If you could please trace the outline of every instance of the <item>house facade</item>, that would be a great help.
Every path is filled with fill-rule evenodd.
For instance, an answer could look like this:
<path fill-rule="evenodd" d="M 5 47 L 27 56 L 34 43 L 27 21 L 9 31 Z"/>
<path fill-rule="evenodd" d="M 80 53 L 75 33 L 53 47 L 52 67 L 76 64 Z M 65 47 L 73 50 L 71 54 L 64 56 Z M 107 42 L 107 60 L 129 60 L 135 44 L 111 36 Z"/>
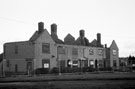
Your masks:
<path fill-rule="evenodd" d="M 111 46 L 107 48 L 106 46 L 104 47 L 101 43 L 101 35 L 99 32 L 97 35 L 97 39 L 94 39 L 91 43 L 85 36 L 85 32 L 84 30 L 80 30 L 79 34 L 81 35 L 75 40 L 75 38 L 70 34 L 67 35 L 64 39 L 64 41 L 63 41 L 58 38 L 57 31 L 57 26 L 56 24 L 52 24 L 51 27 L 51 33 L 50 35 L 46 28 L 45 30 L 44 28 L 44 24 L 45 23 L 41 22 L 39 23 L 38 24 L 38 31 L 36 31 L 28 41 L 14 42 L 5 43 L 3 49 L 4 47 L 4 51 L 3 70 L 5 72 L 23 72 L 32 71 L 39 68 L 47 68 L 50 70 L 55 67 L 91 67 L 96 68 L 115 67 L 119 68 L 119 50 L 117 46 L 115 41 L 112 42 Z"/>

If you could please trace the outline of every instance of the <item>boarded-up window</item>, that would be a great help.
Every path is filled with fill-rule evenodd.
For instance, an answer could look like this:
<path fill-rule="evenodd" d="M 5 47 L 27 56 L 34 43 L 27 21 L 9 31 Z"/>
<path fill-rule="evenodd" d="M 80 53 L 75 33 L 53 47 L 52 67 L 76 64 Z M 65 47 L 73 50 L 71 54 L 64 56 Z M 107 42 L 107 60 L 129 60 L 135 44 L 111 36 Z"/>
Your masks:
<path fill-rule="evenodd" d="M 48 43 L 42 43 L 42 53 L 50 53 L 50 44 Z"/>
<path fill-rule="evenodd" d="M 72 55 L 78 55 L 78 49 L 77 48 L 73 48 L 72 51 Z"/>
<path fill-rule="evenodd" d="M 66 54 L 66 49 L 65 51 L 66 48 L 61 46 L 59 47 L 58 48 L 58 54 Z"/>
<path fill-rule="evenodd" d="M 89 49 L 89 55 L 94 55 L 94 50 L 93 49 Z"/>
<path fill-rule="evenodd" d="M 116 50 L 112 50 L 114 56 L 115 54 L 116 56 L 117 52 Z"/>
<path fill-rule="evenodd" d="M 103 68 L 104 66 L 104 61 L 103 60 L 99 60 L 99 64 L 98 62 L 99 66 L 99 68 Z"/>
<path fill-rule="evenodd" d="M 98 49 L 98 55 L 102 56 L 103 54 L 103 50 L 102 49 Z"/>
<path fill-rule="evenodd" d="M 66 65 L 65 64 L 65 60 L 60 60 L 60 65 L 61 67 L 65 67 Z"/>

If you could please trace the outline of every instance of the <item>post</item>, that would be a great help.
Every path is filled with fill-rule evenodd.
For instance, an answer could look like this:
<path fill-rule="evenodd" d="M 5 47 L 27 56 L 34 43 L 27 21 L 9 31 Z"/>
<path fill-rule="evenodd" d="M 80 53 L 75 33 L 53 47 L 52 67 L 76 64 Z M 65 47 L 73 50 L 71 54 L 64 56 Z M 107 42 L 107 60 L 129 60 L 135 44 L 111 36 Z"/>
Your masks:
<path fill-rule="evenodd" d="M 60 58 L 59 61 L 59 75 L 61 75 L 61 67 Z M 59 59 L 59 54 L 58 57 Z"/>
<path fill-rule="evenodd" d="M 58 48 L 63 46 L 57 46 L 57 55 L 58 63 L 59 71 L 59 75 L 61 75 L 61 65 L 59 55 Z"/>
<path fill-rule="evenodd" d="M 132 59 L 131 61 L 131 73 L 132 71 Z"/>
<path fill-rule="evenodd" d="M 2 64 L 2 77 L 5 77 L 5 73 L 4 66 L 4 59 L 3 57 Z"/>

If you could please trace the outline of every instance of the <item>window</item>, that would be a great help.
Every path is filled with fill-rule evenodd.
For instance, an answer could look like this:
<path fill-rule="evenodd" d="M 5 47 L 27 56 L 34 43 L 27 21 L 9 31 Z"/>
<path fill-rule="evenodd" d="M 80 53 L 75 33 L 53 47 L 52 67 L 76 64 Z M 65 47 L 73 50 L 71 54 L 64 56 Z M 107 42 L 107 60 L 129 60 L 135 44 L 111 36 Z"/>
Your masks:
<path fill-rule="evenodd" d="M 58 46 L 58 54 L 66 54 L 65 47 L 60 46 L 59 48 Z"/>
<path fill-rule="evenodd" d="M 103 54 L 103 50 L 102 49 L 98 49 L 98 55 L 102 56 L 101 55 Z"/>
<path fill-rule="evenodd" d="M 50 66 L 50 60 L 48 59 L 43 59 L 42 62 L 42 68 L 49 68 Z"/>
<path fill-rule="evenodd" d="M 116 56 L 117 52 L 116 50 L 112 50 L 114 56 L 115 54 Z"/>
<path fill-rule="evenodd" d="M 32 61 L 27 61 L 27 66 L 26 66 L 28 71 L 31 71 L 32 69 Z"/>
<path fill-rule="evenodd" d="M 72 51 L 72 55 L 78 55 L 78 49 L 77 48 L 73 48 Z"/>
<path fill-rule="evenodd" d="M 62 68 L 66 66 L 66 62 L 67 61 L 63 60 L 58 61 L 61 63 L 59 64 L 61 67 Z"/>
<path fill-rule="evenodd" d="M 89 65 L 92 69 L 94 66 L 94 60 L 89 60 Z"/>
<path fill-rule="evenodd" d="M 99 60 L 99 67 L 102 68 L 104 67 L 104 61 L 103 60 Z"/>
<path fill-rule="evenodd" d="M 113 60 L 113 66 L 116 67 L 117 65 L 117 64 L 116 60 Z"/>
<path fill-rule="evenodd" d="M 15 54 L 18 54 L 18 47 L 19 46 L 15 45 Z"/>
<path fill-rule="evenodd" d="M 43 43 L 42 46 L 42 53 L 50 53 L 50 44 L 48 43 Z"/>
<path fill-rule="evenodd" d="M 74 66 L 78 66 L 78 61 L 77 60 L 73 60 L 73 64 L 72 65 Z"/>
<path fill-rule="evenodd" d="M 89 49 L 89 55 L 94 55 L 94 50 L 93 49 Z"/>

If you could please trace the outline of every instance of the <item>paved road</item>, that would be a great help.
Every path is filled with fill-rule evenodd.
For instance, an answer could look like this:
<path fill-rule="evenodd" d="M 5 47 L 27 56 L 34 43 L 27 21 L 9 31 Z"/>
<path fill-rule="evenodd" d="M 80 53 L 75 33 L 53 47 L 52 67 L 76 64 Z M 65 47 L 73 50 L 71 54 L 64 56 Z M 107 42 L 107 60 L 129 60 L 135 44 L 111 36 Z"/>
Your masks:
<path fill-rule="evenodd" d="M 39 82 L 16 82 L 4 83 L 0 83 L 0 89 L 4 88 L 11 89 L 100 89 L 98 88 L 103 89 L 126 89 L 124 88 L 129 89 L 135 89 L 135 80 L 90 80 L 88 81 L 55 81 Z"/>
<path fill-rule="evenodd" d="M 75 74 L 71 75 L 67 74 L 65 76 L 65 74 L 60 76 L 56 75 L 48 75 L 38 76 L 30 77 L 24 76 L 12 77 L 0 78 L 0 89 L 6 88 L 7 89 L 135 89 L 135 73 L 99 73 L 93 74 L 89 73 L 91 74 L 80 74 L 82 75 Z"/>

